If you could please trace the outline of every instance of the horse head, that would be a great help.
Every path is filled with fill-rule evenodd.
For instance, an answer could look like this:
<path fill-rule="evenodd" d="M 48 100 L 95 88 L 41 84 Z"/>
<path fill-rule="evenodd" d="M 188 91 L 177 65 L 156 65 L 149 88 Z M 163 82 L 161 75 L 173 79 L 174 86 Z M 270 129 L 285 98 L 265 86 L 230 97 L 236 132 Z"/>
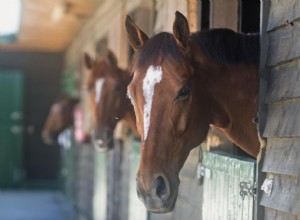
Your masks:
<path fill-rule="evenodd" d="M 74 108 L 79 101 L 77 98 L 73 98 L 65 97 L 64 98 L 54 103 L 51 107 L 45 123 L 42 132 L 42 138 L 45 143 L 49 144 L 53 144 L 55 139 L 56 139 L 57 135 L 65 129 L 73 125 L 73 112 Z"/>
<path fill-rule="evenodd" d="M 93 126 L 92 139 L 95 147 L 102 151 L 107 151 L 113 147 L 113 132 L 117 123 L 126 113 L 130 107 L 129 102 L 126 98 L 128 80 L 127 77 L 127 73 L 119 68 L 117 64 L 117 60 L 114 54 L 109 50 L 105 57 L 96 61 L 91 58 L 88 54 L 85 54 L 85 64 L 91 71 L 87 77 L 86 86 L 88 92 L 90 107 L 92 111 L 93 121 Z"/>
<path fill-rule="evenodd" d="M 135 51 L 135 55 L 132 64 L 133 79 L 128 87 L 128 93 L 134 107 L 137 123 L 137 128 L 141 138 L 141 159 L 137 175 L 137 189 L 139 198 L 143 201 L 148 210 L 159 213 L 168 212 L 173 209 L 177 196 L 179 184 L 179 173 L 191 149 L 195 147 L 200 143 L 204 141 L 207 135 L 210 121 L 209 103 L 203 80 L 196 80 L 194 76 L 195 72 L 192 63 L 192 52 L 190 42 L 190 33 L 188 23 L 185 17 L 177 11 L 173 27 L 173 34 L 169 33 L 160 33 L 149 39 L 147 35 L 133 22 L 128 15 L 125 24 L 129 40 Z"/>

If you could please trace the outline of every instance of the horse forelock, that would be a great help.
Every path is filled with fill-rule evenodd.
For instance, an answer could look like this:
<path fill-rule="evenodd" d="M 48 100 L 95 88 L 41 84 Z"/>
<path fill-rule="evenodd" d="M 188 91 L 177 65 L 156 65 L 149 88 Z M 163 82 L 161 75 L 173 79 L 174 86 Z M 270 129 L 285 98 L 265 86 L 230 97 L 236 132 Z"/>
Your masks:
<path fill-rule="evenodd" d="M 151 37 L 140 50 L 136 52 L 133 58 L 130 70 L 133 74 L 137 68 L 142 72 L 146 72 L 149 66 L 153 65 L 158 67 L 158 65 L 163 66 L 163 64 L 168 62 L 171 63 L 178 63 L 176 64 L 185 63 L 186 59 L 184 54 L 177 45 L 174 37 L 171 33 L 163 32 Z"/>

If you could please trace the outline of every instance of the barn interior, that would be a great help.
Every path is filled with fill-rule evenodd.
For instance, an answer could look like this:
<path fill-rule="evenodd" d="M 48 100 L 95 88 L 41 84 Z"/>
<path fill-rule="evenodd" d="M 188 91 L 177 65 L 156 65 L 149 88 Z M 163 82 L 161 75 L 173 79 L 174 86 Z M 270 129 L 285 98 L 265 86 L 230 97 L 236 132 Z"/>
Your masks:
<path fill-rule="evenodd" d="M 53 214 L 52 218 L 44 218 L 41 212 L 35 211 L 35 218 L 29 215 L 28 219 L 70 220 L 75 219 L 118 219 L 161 220 L 182 219 L 187 209 L 193 219 L 201 219 L 202 195 L 201 181 L 196 176 L 201 150 L 197 149 L 190 156 L 182 172 L 183 185 L 178 207 L 173 213 L 161 215 L 148 213 L 136 197 L 134 179 L 139 160 L 139 145 L 135 137 L 129 136 L 126 126 L 120 128 L 125 130 L 126 147 L 118 147 L 114 152 L 103 153 L 95 151 L 89 140 L 91 125 L 91 115 L 83 83 L 89 72 L 83 64 L 83 55 L 86 51 L 96 57 L 101 57 L 110 49 L 116 55 L 120 68 L 127 68 L 130 64 L 133 52 L 128 42 L 124 27 L 124 19 L 128 13 L 146 33 L 151 36 L 162 31 L 171 31 L 175 11 L 178 10 L 188 17 L 192 31 L 223 27 L 229 28 L 239 32 L 252 33 L 260 31 L 260 0 L 217 0 L 213 1 L 205 0 L 146 0 L 57 0 L 53 1 L 37 0 L 0 0 L 0 14 L 4 14 L 12 2 L 19 6 L 18 24 L 15 32 L 0 34 L 0 113 L 0 186 L 0 219 L 4 219 L 12 213 L 9 207 L 1 205 L 1 197 L 6 201 L 24 201 L 35 193 L 41 191 L 41 195 L 33 195 L 33 201 L 58 200 L 52 209 L 51 203 L 45 211 Z M 48 114 L 53 103 L 65 96 L 80 99 L 79 114 L 74 118 L 82 123 L 77 130 L 85 135 L 77 137 L 72 133 L 66 133 L 65 138 L 69 140 L 62 146 L 57 142 L 50 145 L 45 143 L 42 138 L 42 131 Z M 225 140 L 220 142 L 222 146 L 218 149 L 234 155 L 251 157 L 229 142 Z M 20 215 L 26 216 L 26 209 L 20 203 Z M 126 195 L 118 201 L 109 199 L 117 195 Z M 116 168 L 116 164 L 127 165 L 126 169 Z M 110 188 L 115 178 L 121 182 Z M 119 176 L 109 176 L 112 171 L 119 172 Z M 215 143 L 210 143 L 209 149 L 213 149 Z M 31 207 L 43 208 L 34 203 Z M 5 24 L 10 19 L 2 18 Z M 189 197 L 194 197 L 192 206 Z M 123 184 L 119 193 L 119 184 Z M 6 219 L 19 219 L 11 217 Z M 130 191 L 129 196 L 125 191 Z M 63 213 L 60 217 L 57 213 Z"/>

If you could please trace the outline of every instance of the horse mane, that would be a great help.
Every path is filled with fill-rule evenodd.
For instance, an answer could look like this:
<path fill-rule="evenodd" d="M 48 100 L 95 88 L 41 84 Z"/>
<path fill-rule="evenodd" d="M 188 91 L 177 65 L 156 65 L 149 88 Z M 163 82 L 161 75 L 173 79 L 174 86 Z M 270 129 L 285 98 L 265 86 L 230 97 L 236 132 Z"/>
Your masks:
<path fill-rule="evenodd" d="M 210 30 L 192 33 L 190 37 L 198 44 L 204 55 L 218 63 L 223 64 L 238 64 L 243 63 L 249 65 L 254 65 L 259 63 L 259 56 L 260 52 L 259 41 L 259 34 L 247 34 L 237 33 L 229 29 L 212 29 Z M 142 49 L 136 52 L 131 63 L 130 72 L 133 73 L 133 70 L 137 68 L 145 68 L 154 64 L 161 64 L 166 58 L 170 58 L 174 61 L 183 63 L 187 59 L 184 55 L 184 53 L 177 45 L 173 35 L 170 33 L 162 32 L 154 36 L 143 45 Z"/>
<path fill-rule="evenodd" d="M 259 62 L 260 47 L 259 42 L 259 34 L 247 34 L 237 33 L 229 29 L 212 29 L 206 31 L 196 32 L 191 34 L 191 39 L 195 41 L 206 56 L 221 64 L 238 64 L 243 63 L 249 65 L 258 64 Z"/>

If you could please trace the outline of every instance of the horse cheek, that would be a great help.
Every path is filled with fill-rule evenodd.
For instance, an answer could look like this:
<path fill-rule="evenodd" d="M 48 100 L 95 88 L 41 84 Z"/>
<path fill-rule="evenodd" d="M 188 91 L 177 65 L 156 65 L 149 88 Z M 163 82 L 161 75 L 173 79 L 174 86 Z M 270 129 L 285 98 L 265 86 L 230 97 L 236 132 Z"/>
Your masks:
<path fill-rule="evenodd" d="M 177 114 L 173 117 L 174 119 L 177 118 L 177 122 L 176 120 L 175 125 L 176 133 L 181 134 L 187 131 L 189 121 L 188 116 L 188 112 L 186 108 L 190 108 L 188 107 L 184 107 L 182 104 L 177 111 Z"/>

